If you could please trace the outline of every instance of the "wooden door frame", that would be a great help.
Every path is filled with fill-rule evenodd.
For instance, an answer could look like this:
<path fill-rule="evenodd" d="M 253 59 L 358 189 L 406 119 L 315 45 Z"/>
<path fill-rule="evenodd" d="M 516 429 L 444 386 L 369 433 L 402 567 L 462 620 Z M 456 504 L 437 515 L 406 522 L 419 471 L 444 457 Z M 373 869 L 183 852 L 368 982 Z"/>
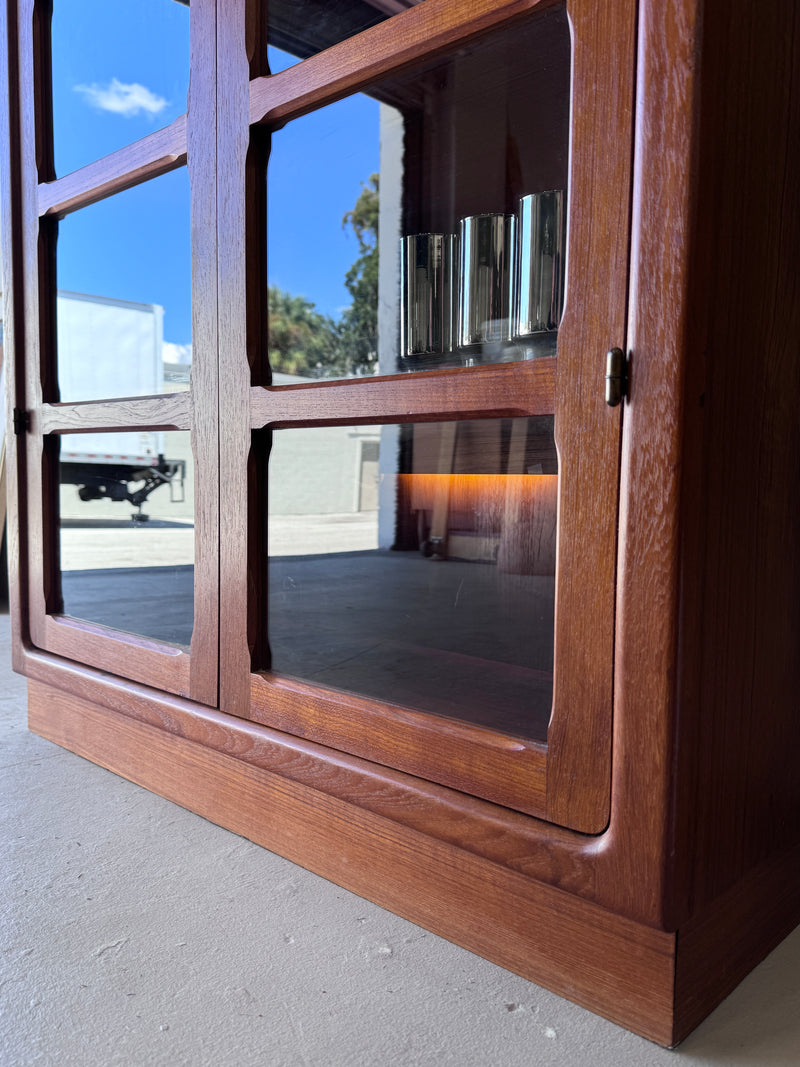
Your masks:
<path fill-rule="evenodd" d="M 9 6 L 9 30 L 16 23 L 12 78 L 19 88 L 9 99 L 9 172 L 15 177 L 6 197 L 4 214 L 10 216 L 4 247 L 14 287 L 6 312 L 14 347 L 15 378 L 10 388 L 14 409 L 26 413 L 21 481 L 13 486 L 25 521 L 25 545 L 18 544 L 20 571 L 13 579 L 17 638 L 58 655 L 215 706 L 218 694 L 218 538 L 217 471 L 216 232 L 214 227 L 216 159 L 216 70 L 213 49 L 217 0 L 200 0 L 192 6 L 190 36 L 192 90 L 189 111 L 166 128 L 58 179 L 53 170 L 49 28 L 51 0 L 24 0 Z M 55 248 L 58 220 L 69 213 L 184 165 L 188 167 L 191 191 L 192 263 L 192 313 L 195 360 L 190 393 L 98 402 L 57 403 L 44 400 L 57 395 L 53 340 L 55 331 Z M 195 499 L 194 625 L 190 652 L 59 614 L 59 574 L 52 516 L 58 488 L 48 442 L 61 433 L 113 430 L 190 430 L 197 480 Z"/>
<path fill-rule="evenodd" d="M 445 734 L 461 765 L 491 767 L 481 796 L 593 835 L 607 827 L 610 810 L 616 553 L 620 414 L 604 404 L 605 353 L 614 344 L 625 349 L 636 26 L 634 2 L 614 5 L 613 16 L 599 0 L 571 0 L 567 4 L 573 39 L 569 277 L 557 359 L 272 388 L 254 370 L 265 363 L 253 328 L 255 305 L 265 290 L 263 255 L 257 243 L 262 191 L 252 174 L 262 134 L 420 60 L 438 56 L 494 27 L 552 6 L 540 0 L 430 0 L 273 76 L 261 73 L 252 58 L 254 35 L 243 39 L 260 5 L 240 0 L 226 5 L 219 24 L 219 108 L 226 116 L 220 174 L 218 227 L 222 252 L 220 317 L 222 514 L 221 707 L 226 711 L 379 762 L 458 788 L 467 788 L 462 775 L 441 771 L 442 760 L 411 739 L 422 730 L 431 742 Z M 511 744 L 498 733 L 492 748 L 481 731 L 460 724 L 450 730 L 424 716 L 274 676 L 250 675 L 251 651 L 255 641 L 252 589 L 260 588 L 265 545 L 246 502 L 257 461 L 251 453 L 252 434 L 276 426 L 391 422 L 422 418 L 517 416 L 554 411 L 561 472 L 556 632 L 555 709 L 546 746 L 532 742 Z M 580 292 L 588 285 L 600 295 L 587 315 Z M 314 704 L 320 712 L 309 727 L 306 711 Z M 579 101 L 601 99 L 603 107 L 581 107 Z M 616 146 L 614 152 L 596 152 L 597 142 Z M 597 46 L 597 33 L 606 34 L 607 48 Z M 249 602 L 250 620 L 240 606 Z"/>

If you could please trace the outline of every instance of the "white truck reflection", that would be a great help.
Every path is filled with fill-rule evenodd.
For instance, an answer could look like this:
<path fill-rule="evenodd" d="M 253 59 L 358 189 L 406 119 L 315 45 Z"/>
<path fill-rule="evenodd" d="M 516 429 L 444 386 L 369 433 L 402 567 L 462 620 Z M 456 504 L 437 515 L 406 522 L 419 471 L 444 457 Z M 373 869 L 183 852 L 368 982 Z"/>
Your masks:
<path fill-rule="evenodd" d="M 57 298 L 57 340 L 59 389 L 61 401 L 82 401 L 154 395 L 164 391 L 163 307 L 59 290 Z M 183 502 L 186 461 L 164 457 L 165 433 L 155 431 L 136 431 L 119 433 L 64 434 L 61 441 L 59 482 L 77 486 L 80 501 L 108 500 L 127 503 L 136 509 L 131 516 L 136 521 L 148 520 L 141 507 L 155 490 L 167 484 L 173 503 Z"/>

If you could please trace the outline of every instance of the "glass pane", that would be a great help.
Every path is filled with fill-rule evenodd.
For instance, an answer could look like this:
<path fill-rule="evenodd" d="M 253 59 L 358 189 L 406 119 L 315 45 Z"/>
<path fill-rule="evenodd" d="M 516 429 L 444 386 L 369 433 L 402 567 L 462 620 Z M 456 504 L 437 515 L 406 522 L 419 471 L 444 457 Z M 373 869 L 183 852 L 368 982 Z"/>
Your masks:
<path fill-rule="evenodd" d="M 280 430 L 274 433 L 270 461 L 269 514 L 269 640 L 272 670 L 424 711 L 477 723 L 526 738 L 545 739 L 551 707 L 552 689 L 557 487 L 558 483 L 552 416 L 526 419 Z"/>
<path fill-rule="evenodd" d="M 270 46 L 270 71 L 275 73 L 289 65 L 325 49 L 423 1 L 421 0 L 270 0 L 268 12 L 268 35 Z"/>
<path fill-rule="evenodd" d="M 52 31 L 53 111 L 55 164 L 58 176 L 68 173 L 165 126 L 185 111 L 189 76 L 189 4 L 167 0 L 53 0 Z"/>
<path fill-rule="evenodd" d="M 276 384 L 322 377 L 343 377 L 517 360 L 554 354 L 564 296 L 570 66 L 569 26 L 565 11 L 556 8 L 491 35 L 430 66 L 397 77 L 289 123 L 273 135 L 268 175 L 269 354 Z"/>
<path fill-rule="evenodd" d="M 59 469 L 60 549 L 61 577 L 64 614 L 164 642 L 189 646 L 193 622 L 194 506 L 193 497 L 193 467 L 189 432 L 67 434 L 61 438 Z"/>
<path fill-rule="evenodd" d="M 63 402 L 148 395 L 175 390 L 164 386 L 163 363 L 191 364 L 191 280 L 189 186 L 185 167 L 67 216 L 59 225 L 57 249 L 57 357 L 60 398 Z"/>

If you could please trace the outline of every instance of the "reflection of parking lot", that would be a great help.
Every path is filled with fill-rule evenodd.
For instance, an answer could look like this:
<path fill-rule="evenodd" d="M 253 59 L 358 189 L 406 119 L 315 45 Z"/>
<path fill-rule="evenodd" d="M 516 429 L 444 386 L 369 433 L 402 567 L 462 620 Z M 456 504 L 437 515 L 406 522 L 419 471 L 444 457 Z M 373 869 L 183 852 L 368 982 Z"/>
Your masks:
<path fill-rule="evenodd" d="M 61 566 L 64 571 L 150 567 L 183 566 L 194 563 L 194 528 L 190 520 L 165 521 L 153 518 L 148 523 L 134 524 L 128 519 L 64 519 L 61 531 Z M 344 514 L 275 516 L 269 520 L 270 553 L 276 557 L 359 551 L 378 548 L 378 512 L 372 511 Z"/>
<path fill-rule="evenodd" d="M 378 548 L 378 510 L 338 514 L 308 515 L 272 515 L 269 522 L 269 543 L 271 555 L 280 557 L 370 550 Z"/>
<path fill-rule="evenodd" d="M 66 571 L 191 565 L 194 561 L 194 526 L 190 521 L 178 522 L 166 522 L 152 519 L 147 523 L 135 524 L 128 520 L 63 520 L 60 537 L 61 557 L 61 570 Z"/>
<path fill-rule="evenodd" d="M 553 578 L 504 572 L 495 566 L 461 560 L 434 561 L 415 551 L 398 552 L 375 550 L 375 524 L 350 516 L 280 519 L 273 527 L 273 541 L 282 536 L 292 549 L 282 556 L 278 548 L 270 572 L 269 605 L 262 603 L 259 618 L 268 629 L 274 671 L 410 707 L 502 729 L 514 735 L 545 739 L 552 700 Z M 165 565 L 170 538 L 191 536 L 192 529 L 157 526 L 130 530 L 69 526 L 63 534 L 89 536 L 95 545 L 91 569 L 64 570 L 62 584 L 65 613 L 104 626 L 187 647 L 191 640 L 194 613 L 192 565 Z M 121 559 L 127 545 L 136 545 L 135 564 L 112 567 L 111 559 Z M 358 539 L 374 546 L 353 549 Z"/>

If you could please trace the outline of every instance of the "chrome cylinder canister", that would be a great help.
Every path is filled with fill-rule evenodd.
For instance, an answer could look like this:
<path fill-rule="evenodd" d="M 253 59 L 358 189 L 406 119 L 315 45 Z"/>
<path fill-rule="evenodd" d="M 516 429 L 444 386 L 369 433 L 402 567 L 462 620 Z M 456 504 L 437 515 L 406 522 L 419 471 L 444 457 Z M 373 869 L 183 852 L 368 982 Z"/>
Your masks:
<path fill-rule="evenodd" d="M 451 352 L 453 347 L 453 335 L 455 234 L 417 234 L 402 238 L 400 243 L 401 271 L 401 355 L 405 358 L 441 355 Z"/>
<path fill-rule="evenodd" d="M 514 289 L 516 220 L 514 215 L 497 213 L 471 216 L 461 220 L 459 247 L 459 295 L 458 342 L 461 347 L 510 341 Z"/>
<path fill-rule="evenodd" d="M 566 244 L 564 190 L 551 190 L 525 196 L 520 200 L 517 272 L 518 284 L 513 333 L 516 339 L 523 339 L 544 331 L 555 331 L 560 323 L 564 299 L 564 260 Z"/>

